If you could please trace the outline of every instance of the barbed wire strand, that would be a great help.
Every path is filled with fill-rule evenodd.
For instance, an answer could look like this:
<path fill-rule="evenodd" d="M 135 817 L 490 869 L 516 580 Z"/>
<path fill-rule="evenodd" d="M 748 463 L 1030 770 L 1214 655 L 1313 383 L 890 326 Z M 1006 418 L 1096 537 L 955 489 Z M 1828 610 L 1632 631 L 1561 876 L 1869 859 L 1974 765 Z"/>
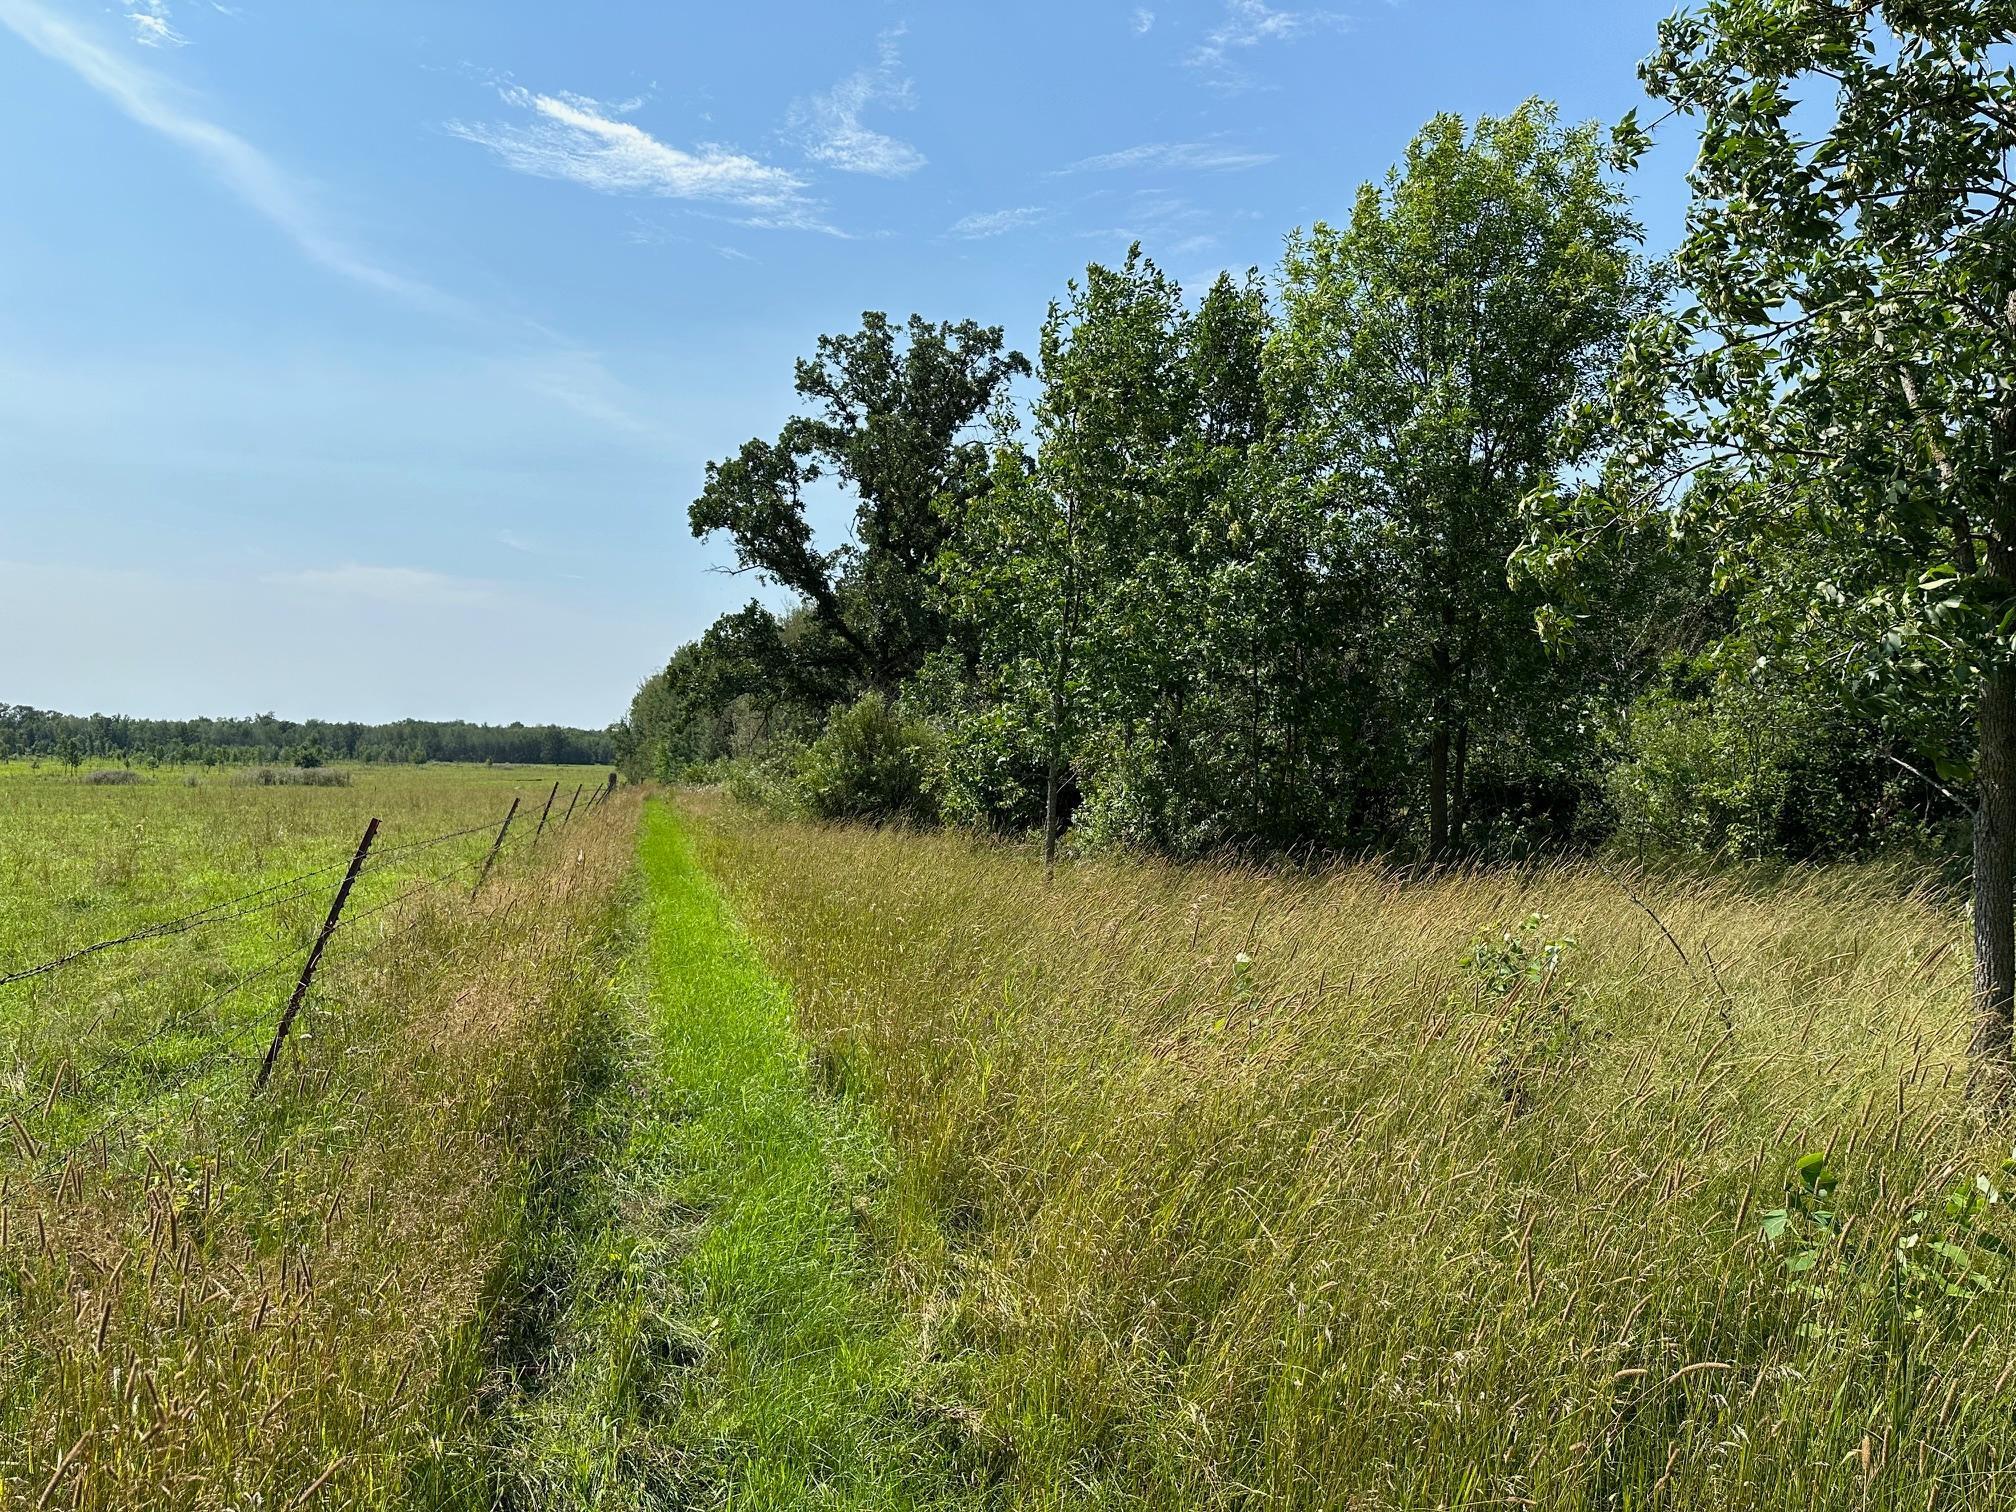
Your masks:
<path fill-rule="evenodd" d="M 312 947 L 299 943 L 249 971 L 184 1014 L 171 1017 L 142 1038 L 92 1067 L 88 1079 L 93 1081 L 130 1062 L 148 1048 L 201 1015 L 211 1014 L 234 994 L 277 973 Z M 139 1132 L 150 1132 L 180 1110 L 179 1105 L 167 1101 L 216 1064 L 240 1052 L 253 1053 L 258 1046 L 225 1039 L 199 1057 L 156 1094 L 164 1104 L 160 1114 L 144 1122 Z M 486 857 L 476 857 L 429 877 L 394 897 L 338 921 L 331 931 L 331 938 L 480 866 Z M 132 1108 L 117 1109 L 87 1135 L 44 1157 L 35 1175 L 37 1180 L 67 1166 L 78 1155 L 136 1113 Z M 368 961 L 424 923 L 417 919 L 346 958 L 352 962 Z M 488 823 L 401 846 L 383 855 L 411 852 L 493 828 Z M 522 854 L 536 845 L 536 837 L 503 846 L 498 857 Z M 44 1094 L 31 1091 L 14 1100 L 7 1110 L 9 1117 Z M 273 891 L 271 886 L 226 902 L 244 901 Z M 309 877 L 335 868 L 327 867 L 300 876 Z M 71 1074 L 82 1083 L 87 1075 L 73 1070 Z"/>
<path fill-rule="evenodd" d="M 217 924 L 236 921 L 282 907 L 316 890 L 305 888 L 253 908 L 222 912 L 309 880 L 347 868 L 349 861 L 334 862 L 234 897 L 218 901 L 184 915 L 145 926 L 128 934 L 86 945 L 36 965 L 0 972 L 0 987 L 46 975 L 106 951 L 136 943 L 177 935 Z M 495 829 L 496 823 L 492 821 L 375 852 L 361 874 L 380 869 L 392 858 Z"/>

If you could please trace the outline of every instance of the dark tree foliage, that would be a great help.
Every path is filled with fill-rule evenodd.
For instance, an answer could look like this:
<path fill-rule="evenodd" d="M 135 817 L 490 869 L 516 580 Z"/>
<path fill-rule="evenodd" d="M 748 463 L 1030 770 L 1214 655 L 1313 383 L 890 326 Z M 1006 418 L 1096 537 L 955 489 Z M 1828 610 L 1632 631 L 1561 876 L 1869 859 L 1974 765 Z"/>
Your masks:
<path fill-rule="evenodd" d="M 1916 761 L 1911 722 L 1952 732 L 1954 709 L 1915 702 L 1911 718 L 1839 696 L 1823 669 L 1841 657 L 1839 636 L 1779 633 L 1737 592 L 1727 531 L 1676 528 L 1669 512 L 1621 512 L 1580 533 L 1546 502 L 1573 498 L 1615 459 L 1645 390 L 1645 333 L 1668 331 L 1677 281 L 1647 262 L 1618 171 L 1638 137 L 1563 123 L 1537 101 L 1501 119 L 1434 119 L 1387 178 L 1360 191 L 1343 222 L 1294 234 L 1276 280 L 1228 276 L 1186 292 L 1140 249 L 1073 279 L 1044 322 L 1034 371 L 990 327 L 867 318 L 857 334 L 824 338 L 796 375 L 803 413 L 710 470 L 690 523 L 731 537 L 736 561 L 788 595 L 724 617 L 640 688 L 617 746 L 635 776 L 709 776 L 804 815 L 950 822 L 1043 835 L 1046 860 L 1065 842 L 1160 851 L 1505 856 L 1608 843 L 1717 856 L 1865 854 L 1892 844 L 1947 844 L 1954 800 Z M 1867 543 L 1850 532 L 1740 537 L 1776 583 L 1806 582 L 1823 558 L 1849 565 Z M 1703 26 L 1815 9 L 1727 0 Z M 1955 403 L 1950 379 L 1927 369 L 1920 402 Z M 1710 34 L 1675 24 L 1667 68 Z M 1943 596 L 1979 603 L 1971 580 Z"/>
<path fill-rule="evenodd" d="M 1643 322 L 1610 401 L 1584 416 L 1582 430 L 1613 441 L 1606 485 L 1546 501 L 1545 532 L 1532 554 L 1545 568 L 1572 561 L 1620 515 L 1669 507 L 1715 547 L 1717 580 L 1744 598 L 1750 638 L 1799 669 L 1830 668 L 1835 685 L 1890 727 L 1910 729 L 1951 780 L 1972 785 L 1977 1069 L 2007 1086 L 2016 988 L 2016 166 L 2016 13 L 2005 0 L 1714 0 L 1666 22 L 1644 74 L 1649 90 L 1702 132 L 1686 236 L 1673 262 L 1690 302 Z"/>
<path fill-rule="evenodd" d="M 987 450 L 975 427 L 1010 378 L 1029 371 L 1026 358 L 1005 349 L 1002 330 L 969 322 L 932 324 L 915 315 L 901 330 L 879 312 L 868 312 L 856 334 L 821 337 L 815 357 L 797 363 L 795 390 L 811 412 L 788 419 L 775 443 L 751 439 L 732 459 L 708 465 L 705 487 L 688 514 L 696 538 L 722 531 L 733 541 L 738 565 L 795 594 L 837 645 L 809 647 L 859 688 L 893 692 L 947 639 L 947 625 L 934 590 L 935 561 L 966 506 L 987 486 Z M 851 541 L 833 550 L 820 550 L 807 514 L 808 494 L 824 481 L 853 498 Z"/>
<path fill-rule="evenodd" d="M 73 716 L 20 706 L 0 705 L 0 756 L 212 763 L 272 763 L 306 752 L 324 761 L 377 762 L 484 762 L 607 765 L 615 758 L 612 733 L 553 726 L 495 726 L 456 721 L 404 720 L 381 725 L 313 720 L 293 723 L 266 713 L 245 718 L 151 720 L 112 715 Z"/>

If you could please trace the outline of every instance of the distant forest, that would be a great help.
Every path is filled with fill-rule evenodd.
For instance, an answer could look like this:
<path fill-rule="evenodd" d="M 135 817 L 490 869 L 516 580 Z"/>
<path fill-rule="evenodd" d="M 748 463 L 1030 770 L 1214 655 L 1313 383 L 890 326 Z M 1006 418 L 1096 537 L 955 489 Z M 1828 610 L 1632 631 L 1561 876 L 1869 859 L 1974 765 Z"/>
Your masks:
<path fill-rule="evenodd" d="M 328 761 L 392 763 L 483 762 L 598 765 L 614 761 L 610 733 L 547 725 L 494 726 L 460 721 L 403 720 L 380 725 L 316 720 L 295 723 L 266 713 L 249 717 L 152 720 L 100 714 L 77 716 L 0 703 L 0 759 L 27 758 L 78 764 L 88 761 L 227 764 L 280 763 L 315 765 Z"/>

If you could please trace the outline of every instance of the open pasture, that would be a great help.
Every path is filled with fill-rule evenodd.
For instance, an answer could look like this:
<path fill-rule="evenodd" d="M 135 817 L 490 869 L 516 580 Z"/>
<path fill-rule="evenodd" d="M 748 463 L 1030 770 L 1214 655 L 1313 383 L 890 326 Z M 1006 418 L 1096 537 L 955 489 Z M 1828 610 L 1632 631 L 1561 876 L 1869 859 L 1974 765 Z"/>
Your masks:
<path fill-rule="evenodd" d="M 623 795 L 559 823 L 577 782 L 595 788 L 605 773 L 581 768 L 362 768 L 346 786 L 250 785 L 215 773 L 160 770 L 131 785 L 90 783 L 58 768 L 0 768 L 0 978 L 75 955 L 61 967 L 0 985 L 0 1506 L 279 1506 L 317 1496 L 331 1505 L 488 1505 L 468 1437 L 486 1356 L 485 1304 L 542 1164 L 554 1156 L 578 1079 L 591 1075 L 613 971 L 617 884 L 628 869 L 634 805 Z M 383 822 L 269 1087 L 253 1087 L 275 1026 L 371 816 Z M 480 896 L 470 896 L 513 797 L 522 807 Z M 555 780 L 564 783 L 543 839 L 537 822 Z M 130 943 L 78 956 L 89 945 L 137 934 Z"/>

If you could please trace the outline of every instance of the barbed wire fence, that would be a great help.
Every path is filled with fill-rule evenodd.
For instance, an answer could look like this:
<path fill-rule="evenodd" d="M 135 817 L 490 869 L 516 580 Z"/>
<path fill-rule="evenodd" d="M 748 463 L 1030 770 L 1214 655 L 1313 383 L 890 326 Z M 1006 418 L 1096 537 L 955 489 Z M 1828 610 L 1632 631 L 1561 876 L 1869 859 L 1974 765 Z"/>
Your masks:
<path fill-rule="evenodd" d="M 315 899 L 327 899 L 329 907 L 315 935 L 266 957 L 180 1011 L 167 1012 L 150 1030 L 81 1065 L 71 1055 L 62 1058 L 44 1082 L 19 1068 L 25 1086 L 0 1100 L 0 1165 L 12 1164 L 15 1170 L 0 1179 L 0 1208 L 7 1188 L 22 1176 L 37 1183 L 58 1176 L 57 1194 L 72 1181 L 81 1157 L 109 1162 L 111 1135 L 143 1136 L 188 1111 L 178 1099 L 188 1088 L 240 1058 L 252 1073 L 252 1094 L 262 1095 L 328 951 L 341 942 L 337 954 L 352 962 L 367 961 L 402 943 L 424 919 L 417 919 L 355 949 L 345 949 L 367 922 L 478 874 L 464 902 L 474 904 L 501 857 L 525 855 L 590 815 L 614 793 L 617 780 L 613 772 L 578 811 L 583 783 L 561 817 L 549 823 L 560 784 L 549 790 L 537 831 L 513 844 L 507 842 L 523 798 L 515 795 L 503 818 L 388 845 L 376 843 L 383 824 L 374 816 L 349 856 L 123 934 L 70 948 L 46 960 L 0 968 L 0 991 L 78 969 L 109 954 L 260 917 Z M 122 1102 L 80 1136 L 56 1140 L 45 1127 L 60 1105 L 97 1089 L 111 1088 L 162 1043 L 182 1034 L 207 1034 L 215 1043 L 150 1083 L 147 1109 Z M 481 853 L 417 877 L 391 896 L 354 908 L 348 907 L 359 882 L 402 870 L 427 851 L 486 833 L 494 837 Z M 296 980 L 288 997 L 268 1022 L 227 1032 L 219 1016 L 225 1005 L 262 983 L 283 980 L 291 972 Z"/>

